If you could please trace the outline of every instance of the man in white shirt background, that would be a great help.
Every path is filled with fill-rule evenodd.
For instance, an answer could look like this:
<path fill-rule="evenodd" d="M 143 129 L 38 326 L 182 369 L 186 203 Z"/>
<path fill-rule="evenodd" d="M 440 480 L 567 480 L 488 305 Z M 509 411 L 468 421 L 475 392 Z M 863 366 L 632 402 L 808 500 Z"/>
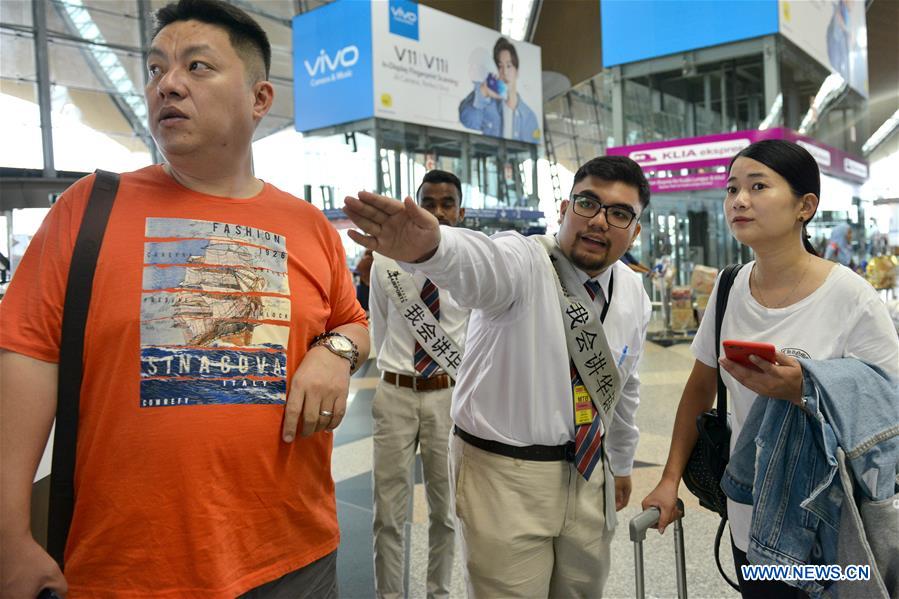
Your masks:
<path fill-rule="evenodd" d="M 352 231 L 350 236 L 362 245 L 406 263 L 403 268 L 423 273 L 472 312 L 452 407 L 451 474 L 457 520 L 461 530 L 469 594 L 474 597 L 517 596 L 600 597 L 609 571 L 609 547 L 615 524 L 615 512 L 628 504 L 631 488 L 630 475 L 639 434 L 634 421 L 640 393 L 637 369 L 650 316 L 650 303 L 638 276 L 618 260 L 640 232 L 639 218 L 649 203 L 649 186 L 638 164 L 624 157 L 600 157 L 587 162 L 576 172 L 570 198 L 561 203 L 560 229 L 552 250 L 534 240 L 509 231 L 490 237 L 474 231 L 441 227 L 436 219 L 407 198 L 404 203 L 367 193 L 346 200 L 345 212 L 367 235 Z M 592 311 L 599 314 L 610 360 L 620 382 L 610 402 L 599 402 L 592 391 L 584 398 L 584 387 L 575 375 L 588 379 L 594 374 L 571 360 L 580 351 L 565 334 L 568 324 L 556 275 L 567 268 L 569 286 L 573 278 L 588 288 Z M 584 454 L 582 432 L 588 428 L 598 434 L 587 438 L 596 444 Z M 552 251 L 566 265 L 555 268 L 547 251 Z"/>
<path fill-rule="evenodd" d="M 412 481 L 410 477 L 416 449 L 420 445 L 429 517 L 429 555 L 427 581 L 428 598 L 449 597 L 454 554 L 454 530 L 448 474 L 448 440 L 451 428 L 450 407 L 456 367 L 461 361 L 469 310 L 461 308 L 445 290 L 439 290 L 421 273 L 410 275 L 398 267 L 393 260 L 377 255 L 370 278 L 370 315 L 373 341 L 377 350 L 377 365 L 382 375 L 372 403 L 374 452 L 373 461 L 373 533 L 375 584 L 378 598 L 404 598 L 404 533 Z M 417 193 L 419 205 L 441 225 L 456 226 L 464 217 L 460 180 L 450 172 L 433 169 L 425 175 Z M 422 318 L 426 309 L 435 317 L 429 326 Z M 445 344 L 437 337 L 438 326 L 449 339 Z"/>

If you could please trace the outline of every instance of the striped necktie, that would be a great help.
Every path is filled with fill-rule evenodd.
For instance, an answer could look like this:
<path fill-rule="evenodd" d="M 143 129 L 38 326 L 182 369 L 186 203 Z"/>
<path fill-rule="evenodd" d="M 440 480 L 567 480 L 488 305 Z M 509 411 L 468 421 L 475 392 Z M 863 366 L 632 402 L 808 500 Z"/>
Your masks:
<path fill-rule="evenodd" d="M 440 367 L 438 363 L 428 354 L 420 344 L 416 340 L 414 355 L 414 365 L 416 370 L 422 378 L 427 378 L 433 375 Z M 420 295 L 421 299 L 429 309 L 435 318 L 439 321 L 440 313 L 439 290 L 429 279 L 425 279 Z"/>
<path fill-rule="evenodd" d="M 591 401 L 591 409 L 593 417 L 592 423 L 576 426 L 575 449 L 575 467 L 588 481 L 599 461 L 601 456 L 600 448 L 602 439 L 601 430 L 601 420 L 595 407 Z M 600 291 L 599 283 L 591 279 L 584 284 L 592 301 Z M 583 383 L 572 361 L 570 367 L 572 382 L 572 388 Z"/>

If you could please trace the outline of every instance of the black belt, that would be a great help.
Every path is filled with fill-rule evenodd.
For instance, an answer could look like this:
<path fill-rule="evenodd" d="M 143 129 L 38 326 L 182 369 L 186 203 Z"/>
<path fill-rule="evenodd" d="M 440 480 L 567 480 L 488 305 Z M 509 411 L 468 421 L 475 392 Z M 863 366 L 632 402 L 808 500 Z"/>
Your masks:
<path fill-rule="evenodd" d="M 467 443 L 485 451 L 517 459 L 533 461 L 566 461 L 573 462 L 575 455 L 575 445 L 573 441 L 564 445 L 556 446 L 535 445 L 523 446 L 514 446 L 491 440 L 485 440 L 470 434 L 454 425 L 454 433 Z"/>

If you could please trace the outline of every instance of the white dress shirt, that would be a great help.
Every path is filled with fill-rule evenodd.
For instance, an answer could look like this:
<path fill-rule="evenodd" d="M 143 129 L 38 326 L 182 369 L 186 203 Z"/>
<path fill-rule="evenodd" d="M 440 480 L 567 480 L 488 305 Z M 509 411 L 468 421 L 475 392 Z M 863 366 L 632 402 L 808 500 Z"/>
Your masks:
<path fill-rule="evenodd" d="M 370 322 L 374 346 L 377 350 L 377 366 L 381 372 L 388 371 L 413 376 L 418 376 L 413 363 L 415 338 L 407 322 L 380 283 L 381 271 L 377 259 L 372 266 L 369 296 Z M 439 323 L 448 336 L 464 351 L 465 337 L 470 310 L 462 308 L 453 299 L 450 293 L 443 289 L 439 289 Z M 416 291 L 419 295 L 427 276 L 420 273 L 412 273 Z"/>
<path fill-rule="evenodd" d="M 452 418 L 459 427 L 478 437 L 516 446 L 539 445 L 561 445 L 574 440 L 575 433 L 569 357 L 553 269 L 545 249 L 536 241 L 510 231 L 490 237 L 475 231 L 441 227 L 441 242 L 434 257 L 422 263 L 402 265 L 405 269 L 423 272 L 440 288 L 450 290 L 458 304 L 472 309 L 465 351 L 453 397 Z M 638 361 L 641 354 L 652 307 L 638 275 L 618 260 L 598 278 L 605 297 L 608 293 L 609 276 L 614 272 L 613 297 L 603 328 L 622 381 L 621 398 L 614 411 L 604 442 L 612 470 L 616 476 L 630 475 L 639 434 L 634 418 L 639 401 Z"/>

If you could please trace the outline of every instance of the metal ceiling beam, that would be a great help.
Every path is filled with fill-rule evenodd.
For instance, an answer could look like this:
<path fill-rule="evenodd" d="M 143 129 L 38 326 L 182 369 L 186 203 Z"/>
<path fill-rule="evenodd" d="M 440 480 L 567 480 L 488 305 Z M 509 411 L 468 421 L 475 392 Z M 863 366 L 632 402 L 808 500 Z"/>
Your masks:
<path fill-rule="evenodd" d="M 530 43 L 533 43 L 539 22 L 540 15 L 543 7 L 544 0 L 534 0 L 532 6 L 530 14 L 528 18 L 528 22 L 525 34 L 525 40 Z"/>
<path fill-rule="evenodd" d="M 87 65 L 105 88 L 108 95 L 130 126 L 133 132 L 150 148 L 154 148 L 154 143 L 143 121 L 133 110 L 124 98 L 122 93 L 118 92 L 115 85 L 92 52 L 84 48 L 80 48 Z M 60 18 L 71 35 L 81 37 L 77 27 L 63 6 L 56 2 L 52 3 Z"/>
<path fill-rule="evenodd" d="M 59 174 L 55 177 L 8 177 L 0 176 L 0 212 L 16 209 L 31 208 L 47 208 L 51 207 L 50 198 L 61 193 L 78 180 L 80 176 L 63 175 Z"/>
<path fill-rule="evenodd" d="M 286 19 L 282 16 L 271 12 L 262 8 L 256 3 L 250 2 L 247 0 L 228 0 L 229 3 L 239 8 L 248 13 L 264 17 L 279 23 L 289 28 L 291 27 L 291 19 Z"/>

